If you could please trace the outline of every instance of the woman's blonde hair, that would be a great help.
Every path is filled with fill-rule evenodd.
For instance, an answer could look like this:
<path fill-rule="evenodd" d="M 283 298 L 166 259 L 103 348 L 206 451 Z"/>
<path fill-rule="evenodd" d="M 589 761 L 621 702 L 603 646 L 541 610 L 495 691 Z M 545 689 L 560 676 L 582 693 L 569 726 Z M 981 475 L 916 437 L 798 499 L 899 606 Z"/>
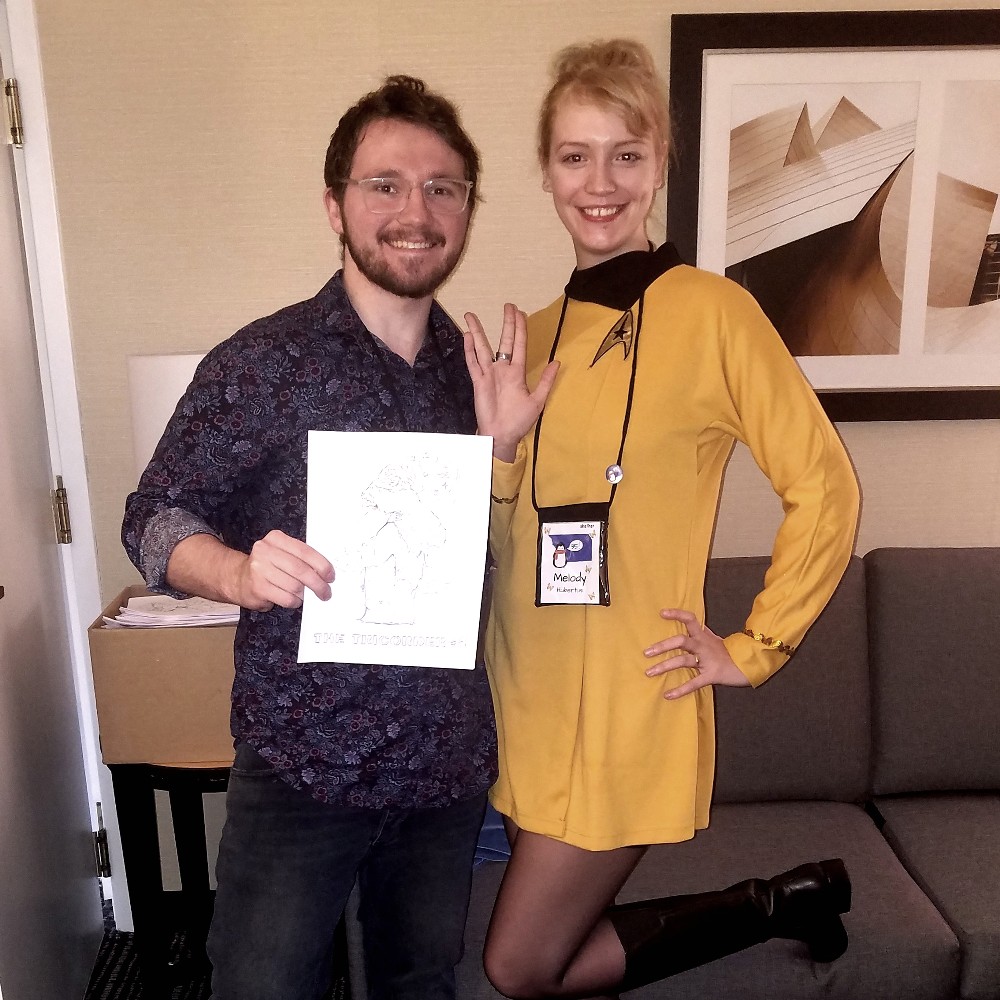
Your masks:
<path fill-rule="evenodd" d="M 556 53 L 551 70 L 553 81 L 541 105 L 538 123 L 538 158 L 544 168 L 550 151 L 553 121 L 560 102 L 569 98 L 619 113 L 631 132 L 638 136 L 650 136 L 666 150 L 670 143 L 670 121 L 666 88 L 648 49 L 640 43 L 629 39 L 613 39 L 569 46 Z"/>

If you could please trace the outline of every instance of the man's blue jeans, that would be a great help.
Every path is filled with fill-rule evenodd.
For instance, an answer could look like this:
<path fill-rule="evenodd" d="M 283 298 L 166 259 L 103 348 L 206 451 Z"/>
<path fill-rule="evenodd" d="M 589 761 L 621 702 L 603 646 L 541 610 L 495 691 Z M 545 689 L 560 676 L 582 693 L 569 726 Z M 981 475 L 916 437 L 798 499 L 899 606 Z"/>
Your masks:
<path fill-rule="evenodd" d="M 213 1000 L 320 1000 L 330 982 L 334 930 L 357 876 L 358 881 L 370 1000 L 453 1000 L 454 969 L 462 954 L 474 851 L 485 807 L 485 794 L 443 808 L 370 810 L 332 806 L 315 800 L 275 777 L 272 767 L 247 745 L 239 746 L 232 771 L 227 798 L 227 815 L 217 866 L 218 892 L 207 949 L 213 966 Z"/>

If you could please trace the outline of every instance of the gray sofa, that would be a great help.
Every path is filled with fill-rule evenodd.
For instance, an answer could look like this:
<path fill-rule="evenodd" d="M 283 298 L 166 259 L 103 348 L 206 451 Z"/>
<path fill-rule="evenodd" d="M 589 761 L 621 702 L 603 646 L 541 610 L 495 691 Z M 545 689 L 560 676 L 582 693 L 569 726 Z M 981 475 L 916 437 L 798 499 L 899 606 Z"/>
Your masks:
<path fill-rule="evenodd" d="M 717 690 L 718 763 L 711 827 L 687 843 L 652 847 L 620 896 L 621 901 L 724 887 L 753 875 L 771 875 L 808 860 L 842 857 L 853 877 L 853 908 L 845 918 L 851 944 L 845 956 L 831 965 L 815 965 L 798 943 L 775 940 L 629 994 L 637 998 L 803 1000 L 814 997 L 860 1000 L 1000 1000 L 1000 599 L 1000 549 L 881 549 L 853 559 L 841 586 L 789 665 L 756 691 Z M 706 587 L 708 625 L 723 634 L 740 629 L 753 596 L 760 589 L 766 558 L 712 560 Z M 476 871 L 463 960 L 457 972 L 460 1000 L 498 997 L 482 973 L 481 955 L 486 926 L 505 865 L 491 862 Z M 352 994 L 365 996 L 356 923 L 351 919 Z"/>

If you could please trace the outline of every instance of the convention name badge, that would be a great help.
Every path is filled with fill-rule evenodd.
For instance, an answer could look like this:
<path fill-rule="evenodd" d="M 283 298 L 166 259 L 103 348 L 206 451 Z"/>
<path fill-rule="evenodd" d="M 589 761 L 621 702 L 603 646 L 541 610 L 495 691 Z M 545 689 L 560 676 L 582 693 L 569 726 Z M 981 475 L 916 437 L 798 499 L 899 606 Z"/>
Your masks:
<path fill-rule="evenodd" d="M 535 606 L 564 605 L 610 605 L 608 581 L 608 545 L 609 503 L 589 503 L 539 508 Z"/>

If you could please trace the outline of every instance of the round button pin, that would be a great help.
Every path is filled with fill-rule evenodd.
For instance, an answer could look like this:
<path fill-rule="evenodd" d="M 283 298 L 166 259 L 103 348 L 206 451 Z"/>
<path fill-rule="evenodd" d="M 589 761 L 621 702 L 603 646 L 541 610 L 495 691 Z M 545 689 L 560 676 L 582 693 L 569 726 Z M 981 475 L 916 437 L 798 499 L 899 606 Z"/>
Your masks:
<path fill-rule="evenodd" d="M 623 478 L 623 471 L 619 465 L 614 464 L 609 466 L 606 470 L 605 476 L 608 482 L 612 484 L 618 484 Z"/>

